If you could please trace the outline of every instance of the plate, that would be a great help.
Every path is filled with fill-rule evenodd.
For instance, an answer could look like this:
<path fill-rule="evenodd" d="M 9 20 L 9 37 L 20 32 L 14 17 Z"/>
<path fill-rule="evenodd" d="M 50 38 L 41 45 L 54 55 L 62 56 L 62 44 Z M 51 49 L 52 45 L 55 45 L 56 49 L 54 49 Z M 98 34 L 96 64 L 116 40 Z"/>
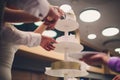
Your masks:
<path fill-rule="evenodd" d="M 48 70 L 47 71 L 46 69 L 45 74 L 56 77 L 65 77 L 63 76 L 67 75 L 67 77 L 81 77 L 85 76 L 89 74 L 87 71 L 83 70 L 84 71 L 73 69 L 58 69 L 54 70 L 50 69 Z"/>
<path fill-rule="evenodd" d="M 81 59 L 84 55 L 93 54 L 99 54 L 101 52 L 89 51 L 83 51 L 79 53 L 69 53 L 69 57 L 77 59 Z"/>
<path fill-rule="evenodd" d="M 60 31 L 73 31 L 79 28 L 79 26 L 78 22 L 75 21 L 71 19 L 66 19 L 64 20 L 58 20 L 56 24 L 55 28 Z"/>

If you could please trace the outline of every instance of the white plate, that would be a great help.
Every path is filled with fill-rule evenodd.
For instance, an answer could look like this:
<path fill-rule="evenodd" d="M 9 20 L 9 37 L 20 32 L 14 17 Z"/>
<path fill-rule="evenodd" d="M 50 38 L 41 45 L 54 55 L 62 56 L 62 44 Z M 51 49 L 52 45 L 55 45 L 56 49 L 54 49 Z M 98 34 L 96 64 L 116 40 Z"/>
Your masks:
<path fill-rule="evenodd" d="M 66 19 L 64 20 L 58 20 L 55 26 L 56 29 L 62 31 L 73 31 L 79 28 L 79 26 L 78 22 L 75 21 L 71 19 Z"/>
<path fill-rule="evenodd" d="M 54 70 L 50 69 L 48 70 L 47 71 L 46 69 L 45 74 L 56 77 L 64 77 L 66 73 L 68 77 L 81 77 L 85 76 L 89 74 L 88 72 L 84 70 L 84 71 L 73 69 L 58 69 Z"/>
<path fill-rule="evenodd" d="M 99 54 L 101 52 L 89 51 L 83 51 L 79 53 L 71 53 L 70 52 L 69 57 L 73 58 L 78 59 L 82 58 L 84 55 L 91 54 Z"/>

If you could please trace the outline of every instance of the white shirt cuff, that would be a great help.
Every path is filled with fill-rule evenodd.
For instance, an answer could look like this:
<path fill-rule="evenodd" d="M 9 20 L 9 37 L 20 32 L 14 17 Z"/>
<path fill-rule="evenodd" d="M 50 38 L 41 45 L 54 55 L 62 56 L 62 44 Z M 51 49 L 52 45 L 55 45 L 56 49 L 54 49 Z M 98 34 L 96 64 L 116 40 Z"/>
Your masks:
<path fill-rule="evenodd" d="M 27 46 L 31 47 L 35 46 L 39 46 L 41 41 L 41 35 L 37 33 L 30 32 L 28 33 L 30 37 L 30 41 L 28 38 L 28 40 L 27 43 L 28 41 Z"/>

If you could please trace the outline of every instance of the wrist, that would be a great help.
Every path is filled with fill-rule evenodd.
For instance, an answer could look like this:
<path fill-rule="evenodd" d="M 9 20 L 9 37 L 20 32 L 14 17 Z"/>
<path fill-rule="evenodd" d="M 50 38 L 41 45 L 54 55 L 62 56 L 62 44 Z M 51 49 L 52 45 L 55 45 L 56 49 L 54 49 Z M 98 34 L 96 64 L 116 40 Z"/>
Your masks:
<path fill-rule="evenodd" d="M 109 60 L 109 56 L 105 55 L 103 55 L 102 60 L 104 64 L 108 64 Z"/>
<path fill-rule="evenodd" d="M 52 18 L 48 16 L 48 18 L 47 16 L 44 20 L 44 24 L 46 25 L 50 25 L 55 23 L 57 21 Z"/>
<path fill-rule="evenodd" d="M 44 20 L 43 20 L 45 25 L 50 25 L 53 19 L 51 17 L 47 16 L 47 18 L 46 16 Z"/>

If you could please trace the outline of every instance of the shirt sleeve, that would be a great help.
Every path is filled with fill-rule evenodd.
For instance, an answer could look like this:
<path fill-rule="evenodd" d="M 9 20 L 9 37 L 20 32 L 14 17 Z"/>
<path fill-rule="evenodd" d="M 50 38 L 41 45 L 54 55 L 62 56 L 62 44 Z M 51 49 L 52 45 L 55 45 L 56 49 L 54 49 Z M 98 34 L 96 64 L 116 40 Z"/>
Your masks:
<path fill-rule="evenodd" d="M 26 11 L 27 12 L 41 19 L 41 20 L 48 14 L 49 10 L 49 4 L 47 0 L 8 0 L 8 4 L 15 6 L 18 8 L 19 8 Z"/>
<path fill-rule="evenodd" d="M 117 72 L 120 72 L 120 58 L 118 57 L 111 57 L 108 63 L 108 66 L 113 70 Z"/>
<path fill-rule="evenodd" d="M 39 46 L 41 41 L 41 35 L 37 33 L 31 32 L 21 31 L 12 26 L 8 25 L 10 26 L 7 25 L 7 27 L 6 25 L 2 31 L 2 39 L 7 42 L 19 45 L 26 45 L 30 47 L 37 46 Z"/>

